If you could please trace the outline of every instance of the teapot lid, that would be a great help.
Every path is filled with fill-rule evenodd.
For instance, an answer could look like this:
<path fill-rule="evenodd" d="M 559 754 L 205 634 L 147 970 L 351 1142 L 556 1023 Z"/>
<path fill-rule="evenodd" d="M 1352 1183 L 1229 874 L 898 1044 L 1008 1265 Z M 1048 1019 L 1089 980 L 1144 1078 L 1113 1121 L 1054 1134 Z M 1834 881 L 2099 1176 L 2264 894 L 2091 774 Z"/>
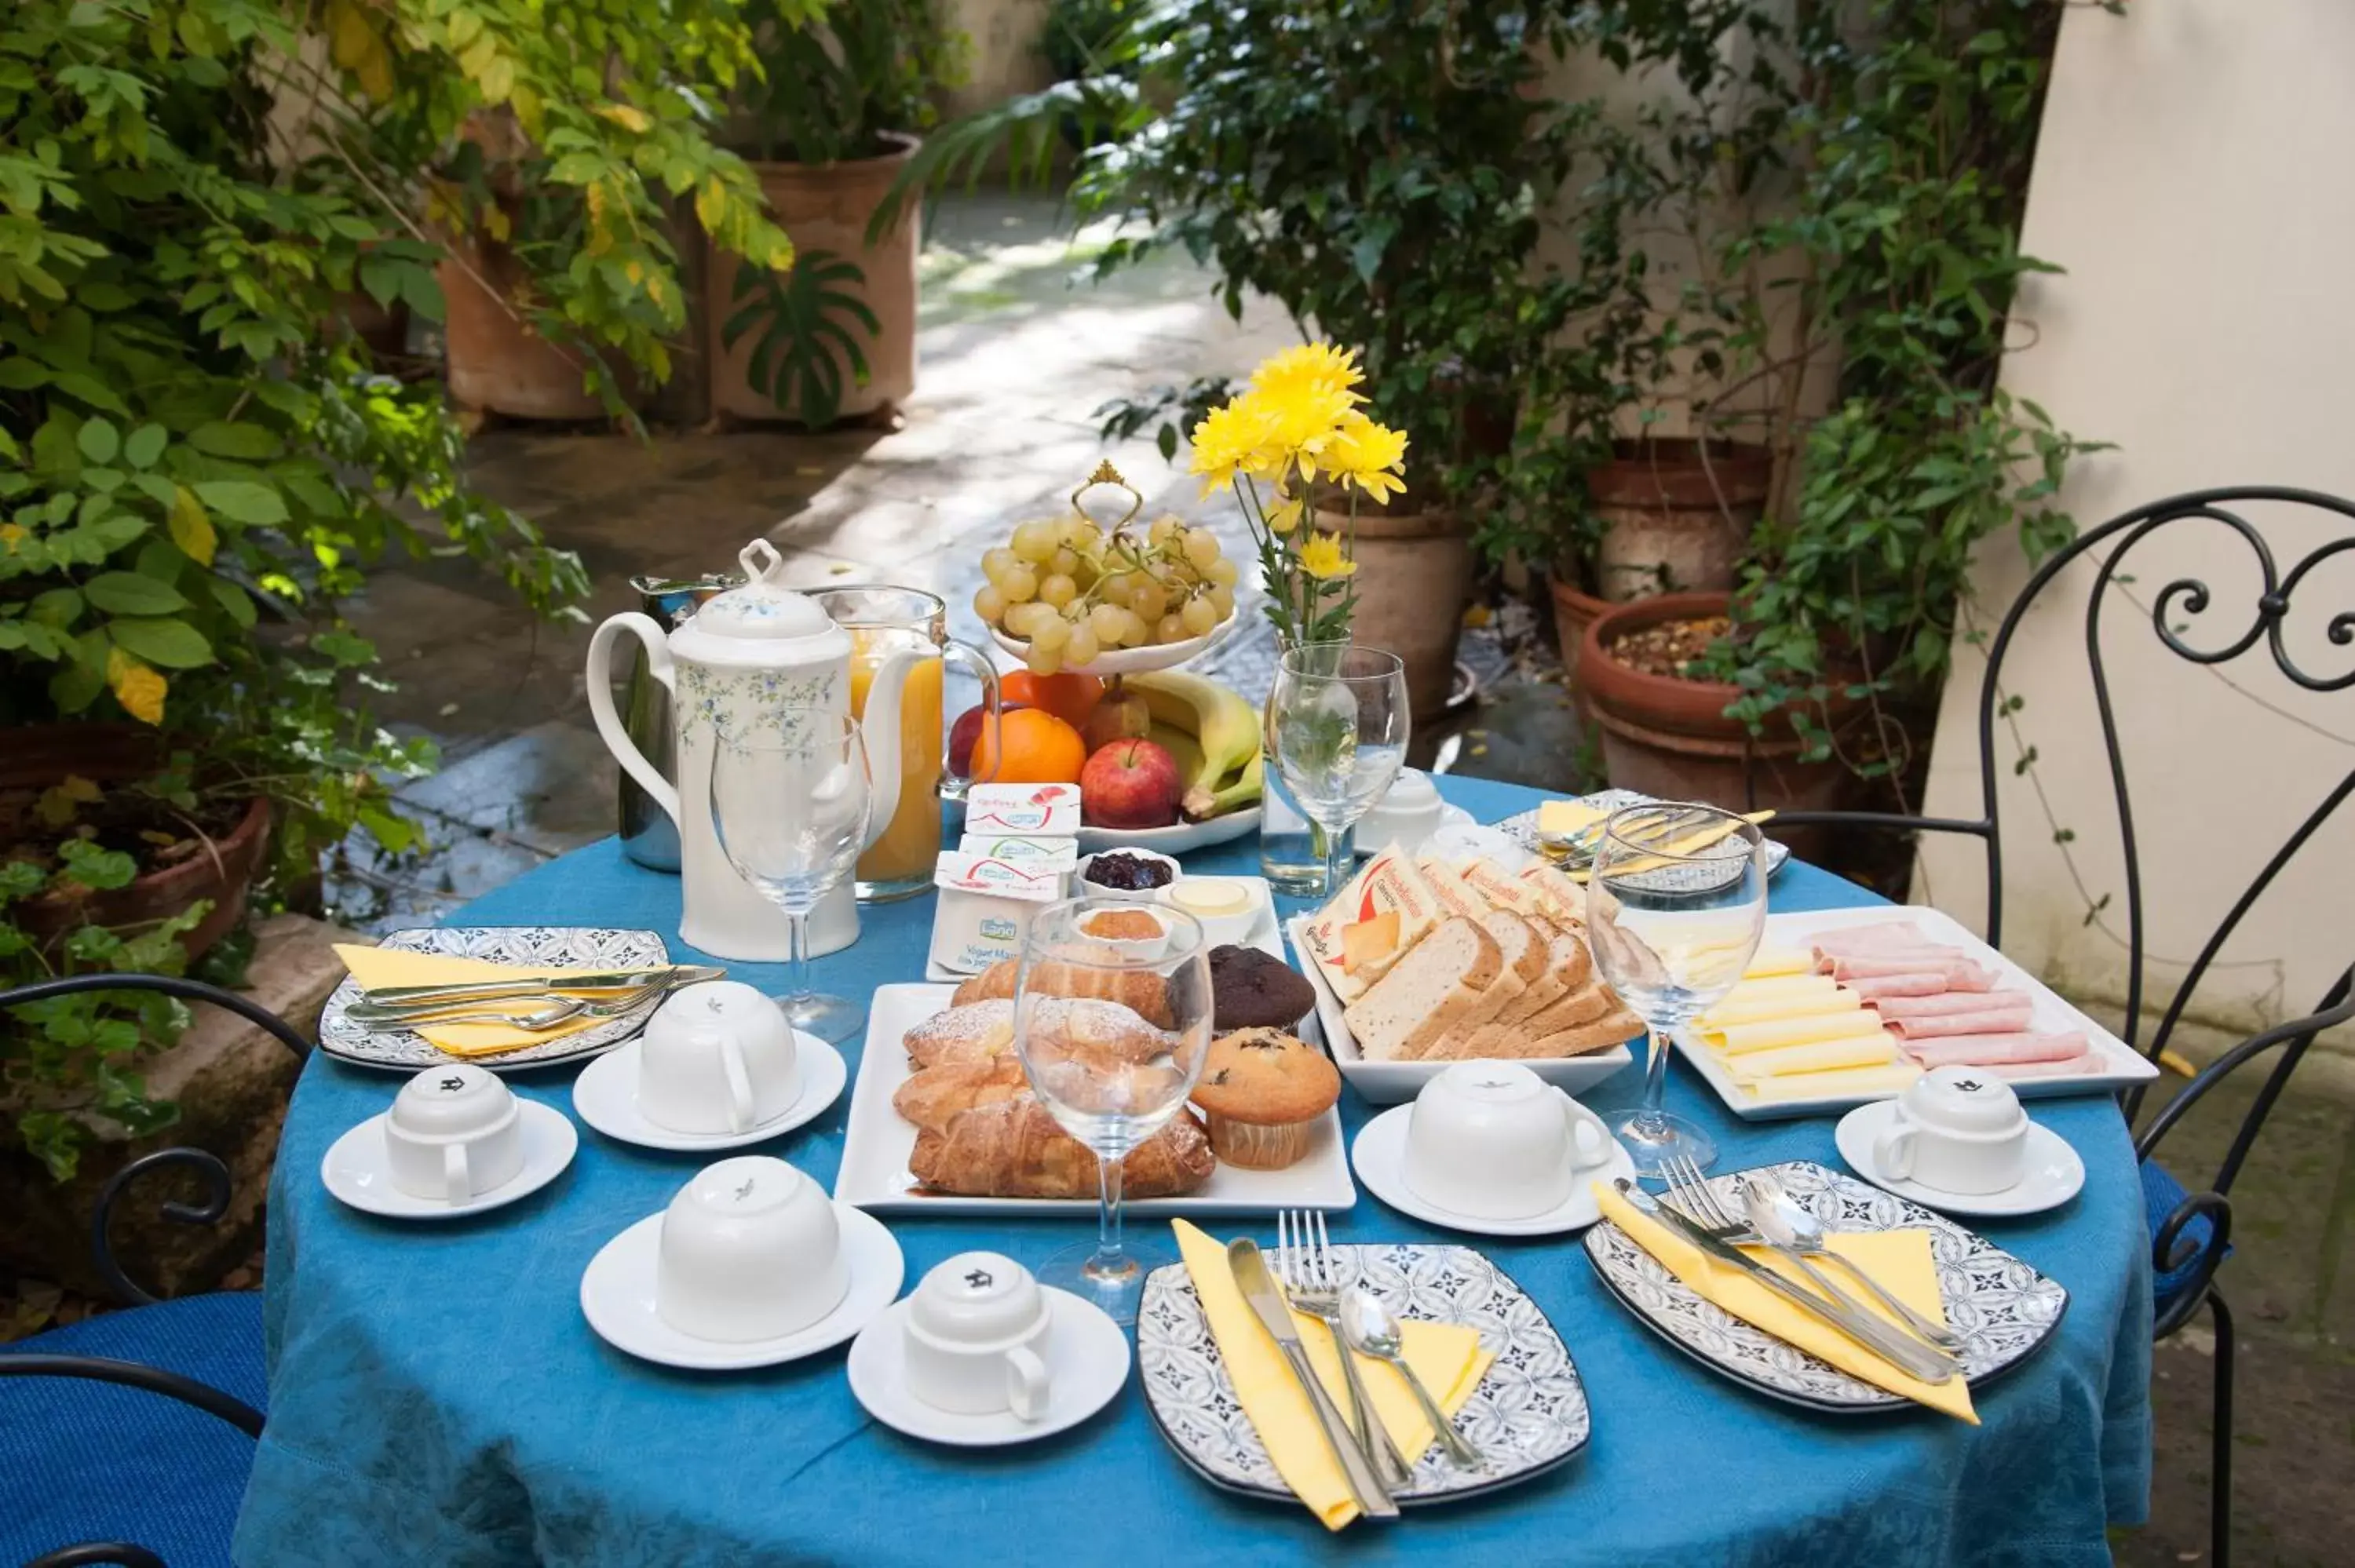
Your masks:
<path fill-rule="evenodd" d="M 727 639 L 777 641 L 805 639 L 829 631 L 835 623 L 815 600 L 784 586 L 784 557 L 765 539 L 755 539 L 739 554 L 745 579 L 742 585 L 717 594 L 696 611 L 691 623 L 705 635 Z"/>

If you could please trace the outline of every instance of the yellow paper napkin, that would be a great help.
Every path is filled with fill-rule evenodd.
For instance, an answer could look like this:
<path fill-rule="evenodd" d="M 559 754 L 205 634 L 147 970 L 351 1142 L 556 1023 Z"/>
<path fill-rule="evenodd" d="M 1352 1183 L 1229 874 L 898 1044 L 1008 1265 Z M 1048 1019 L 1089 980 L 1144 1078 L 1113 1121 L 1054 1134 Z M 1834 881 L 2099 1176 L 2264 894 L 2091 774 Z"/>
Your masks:
<path fill-rule="evenodd" d="M 1309 1397 L 1235 1282 L 1223 1244 L 1184 1220 L 1174 1220 L 1173 1232 L 1238 1399 L 1285 1482 L 1327 1529 L 1338 1531 L 1359 1516 L 1343 1472 L 1324 1441 Z M 1402 1354 L 1443 1409 L 1453 1414 L 1468 1400 L 1495 1357 L 1480 1347 L 1476 1330 L 1409 1319 L 1402 1321 Z M 1409 1462 L 1420 1457 L 1436 1436 L 1399 1372 L 1387 1364 L 1358 1356 L 1356 1364 L 1376 1414 Z M 1322 1385 L 1346 1416 L 1348 1397 L 1334 1340 L 1320 1322 L 1295 1312 L 1294 1319 Z"/>
<path fill-rule="evenodd" d="M 1637 1212 L 1614 1186 L 1599 1181 L 1593 1185 L 1604 1215 L 1698 1294 L 1736 1317 L 1868 1383 L 1974 1425 L 1978 1424 L 1967 1386 L 1959 1376 L 1943 1384 L 1928 1384 L 1897 1369 L 1875 1352 L 1792 1304 L 1734 1266 L 1711 1257 L 1665 1225 Z M 1917 1228 L 1874 1233 L 1834 1233 L 1826 1238 L 1830 1249 L 1852 1260 L 1909 1306 L 1934 1322 L 1945 1322 L 1927 1233 Z M 1747 1254 L 1811 1294 L 1819 1294 L 1795 1266 L 1753 1247 Z M 1868 1309 L 1895 1324 L 1896 1319 L 1864 1292 L 1851 1291 Z"/>
<path fill-rule="evenodd" d="M 391 986 L 480 983 L 560 975 L 563 970 L 506 965 L 447 955 L 340 943 L 333 949 L 365 990 Z M 414 1032 L 444 1053 L 462 1057 L 491 1055 L 559 1039 L 600 1024 L 604 1021 L 585 1016 L 545 1030 L 527 1031 L 498 1024 L 459 1024 L 418 1029 Z M 485 1011 L 524 1013 L 545 1008 L 546 1002 L 494 1001 L 485 1004 Z"/>

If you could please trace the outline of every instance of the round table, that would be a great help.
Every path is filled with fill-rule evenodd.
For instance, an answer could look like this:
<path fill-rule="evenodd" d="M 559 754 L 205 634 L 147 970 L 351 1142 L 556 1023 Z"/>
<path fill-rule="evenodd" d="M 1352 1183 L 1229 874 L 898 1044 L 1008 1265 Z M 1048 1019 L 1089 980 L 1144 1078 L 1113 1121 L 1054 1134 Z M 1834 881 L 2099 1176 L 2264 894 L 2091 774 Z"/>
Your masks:
<path fill-rule="evenodd" d="M 2029 1361 L 1979 1393 L 1977 1428 L 1924 1411 L 1839 1419 L 1784 1406 L 1706 1372 L 1630 1319 L 1596 1282 L 1573 1236 L 1513 1241 L 1450 1235 L 1392 1212 L 1369 1194 L 1333 1224 L 1336 1240 L 1471 1241 L 1519 1281 L 1559 1328 L 1585 1382 L 1594 1419 L 1590 1447 L 1564 1467 L 1488 1496 L 1329 1535 L 1300 1507 L 1231 1496 L 1191 1475 L 1156 1434 L 1135 1387 L 1078 1429 L 1028 1446 L 978 1453 L 932 1446 L 873 1423 L 850 1395 L 840 1351 L 751 1374 L 686 1374 L 633 1360 L 591 1334 L 576 1300 L 584 1266 L 613 1234 L 659 1208 L 703 1161 L 622 1145 L 585 1129 L 572 1168 L 543 1192 L 508 1207 L 450 1224 L 404 1224 L 350 1211 L 325 1193 L 317 1167 L 333 1139 L 386 1106 L 400 1079 L 314 1054 L 293 1097 L 271 1196 L 266 1320 L 271 1368 L 270 1414 L 235 1539 L 239 1563 L 719 1564 L 1055 1562 L 1100 1557 L 1194 1564 L 1407 1556 L 1634 1564 L 1997 1563 L 2107 1564 L 2105 1525 L 2142 1520 L 2149 1478 L 2150 1284 L 2137 1171 L 2120 1113 L 2106 1097 L 2038 1101 L 2035 1113 L 2083 1155 L 2084 1191 L 2055 1213 L 1979 1228 L 2067 1287 L 2073 1299 L 2056 1336 Z M 453 924 L 591 923 L 677 930 L 678 882 L 631 864 L 610 839 L 554 862 L 464 908 Z M 821 987 L 853 993 L 920 977 L 933 904 L 929 896 L 862 911 L 862 940 L 815 966 Z M 1741 1123 L 1679 1063 L 1668 1100 L 1719 1136 L 1722 1171 L 1797 1157 L 1838 1167 L 1830 1119 Z M 986 1245 L 1036 1263 L 1091 1222 L 892 1217 L 911 1281 L 954 1252 Z M 830 1185 L 841 1151 L 848 1093 L 825 1117 L 764 1147 Z M 1874 902 L 1861 888 L 1796 863 L 1774 885 L 1776 912 Z M 1487 822 L 1529 809 L 1541 797 L 1518 787 L 1448 778 L 1443 791 Z M 569 1110 L 570 1067 L 511 1077 L 519 1092 Z M 1202 869 L 1256 870 L 1255 839 L 1193 856 Z M 1641 1093 L 1632 1070 L 1587 1097 L 1604 1109 Z M 1371 1112 L 1347 1090 L 1340 1109 L 1351 1134 Z M 762 965 L 732 965 L 756 985 L 779 980 Z"/>

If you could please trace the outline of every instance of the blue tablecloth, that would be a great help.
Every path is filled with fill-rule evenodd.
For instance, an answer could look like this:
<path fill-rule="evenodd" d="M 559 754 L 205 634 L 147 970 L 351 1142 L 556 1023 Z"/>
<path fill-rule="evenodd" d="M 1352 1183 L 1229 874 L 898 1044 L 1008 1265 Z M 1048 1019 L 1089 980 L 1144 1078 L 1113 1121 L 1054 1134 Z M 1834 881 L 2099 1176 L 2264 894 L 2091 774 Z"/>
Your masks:
<path fill-rule="evenodd" d="M 1532 1294 L 1571 1347 L 1593 1401 L 1593 1442 L 1569 1466 L 1494 1495 L 1330 1537 L 1301 1510 L 1214 1490 L 1166 1450 L 1134 1389 L 1078 1430 L 1027 1446 L 971 1454 L 911 1441 L 868 1419 L 848 1392 L 840 1351 L 767 1372 L 714 1376 L 668 1372 L 611 1350 L 589 1330 L 576 1301 L 582 1269 L 612 1234 L 662 1206 L 700 1161 L 623 1146 L 588 1130 L 567 1174 L 521 1203 L 450 1224 L 403 1224 L 351 1212 L 326 1195 L 316 1171 L 332 1139 L 388 1103 L 398 1080 L 314 1055 L 286 1122 L 271 1201 L 267 1314 L 272 1411 L 236 1536 L 240 1563 L 686 1564 L 1018 1563 L 1098 1559 L 1198 1564 L 1419 1557 L 1689 1568 L 1737 1563 L 2107 1564 L 2105 1523 L 2141 1520 L 2148 1487 L 2150 1287 L 2137 1174 L 2119 1112 L 2106 1097 L 2041 1102 L 2036 1114 L 2081 1150 L 2089 1172 L 2083 1193 L 2055 1214 L 1984 1228 L 2068 1287 L 2073 1300 L 2054 1344 L 1980 1395 L 1977 1429 L 1924 1412 L 1843 1420 L 1783 1406 L 1709 1374 L 1631 1321 L 1597 1285 L 1573 1237 L 1479 1243 Z M 466 924 L 590 923 L 676 930 L 677 881 L 635 868 L 609 840 L 543 867 L 463 910 Z M 862 941 L 816 966 L 825 987 L 852 992 L 920 975 L 932 906 L 929 897 L 865 911 Z M 895 1219 L 911 1280 L 953 1252 L 986 1244 L 1034 1262 L 1074 1238 L 1090 1221 Z M 1705 1086 L 1678 1065 L 1669 1103 L 1715 1128 L 1727 1169 L 1804 1156 L 1837 1166 L 1829 1119 L 1746 1125 L 1720 1114 Z M 847 1097 L 773 1150 L 830 1185 L 841 1151 Z M 1831 875 L 1795 863 L 1774 887 L 1778 912 L 1857 904 L 1871 895 Z M 1362 1196 L 1336 1239 L 1456 1241 Z M 1448 779 L 1444 791 L 1486 821 L 1528 809 L 1539 797 L 1516 787 Z M 512 1078 L 521 1092 L 569 1109 L 569 1068 Z M 1201 855 L 1202 866 L 1240 871 L 1256 863 L 1252 840 Z M 1588 1097 L 1604 1107 L 1641 1093 L 1630 1072 Z M 1345 1091 L 1342 1114 L 1353 1133 L 1369 1107 Z"/>

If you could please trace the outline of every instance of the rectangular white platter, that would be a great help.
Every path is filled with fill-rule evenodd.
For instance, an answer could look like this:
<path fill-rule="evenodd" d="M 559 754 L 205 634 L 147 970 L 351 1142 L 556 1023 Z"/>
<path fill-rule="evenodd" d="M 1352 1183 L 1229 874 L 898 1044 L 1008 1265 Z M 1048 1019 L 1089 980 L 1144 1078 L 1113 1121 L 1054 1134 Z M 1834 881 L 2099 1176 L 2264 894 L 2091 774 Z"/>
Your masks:
<path fill-rule="evenodd" d="M 2022 1100 L 2112 1091 L 2151 1080 L 2158 1075 L 2153 1064 L 1947 915 L 1926 906 L 1881 906 L 1768 916 L 1760 950 L 1803 948 L 1815 932 L 1910 919 L 1929 941 L 1959 948 L 1998 973 L 1998 988 L 2027 993 L 2032 1003 L 2032 1028 L 2041 1031 L 2080 1031 L 2105 1061 L 2100 1070 L 2083 1074 L 2010 1080 Z M 1816 1098 L 1757 1102 L 1745 1094 L 1710 1053 L 1681 1030 L 1671 1037 L 1678 1053 L 1705 1079 L 1731 1112 L 1746 1120 L 1790 1119 L 1846 1110 L 1873 1101 L 1896 1097 L 1897 1090 L 1830 1094 Z"/>
<path fill-rule="evenodd" d="M 1413 1099 L 1428 1081 L 1454 1063 L 1450 1061 L 1369 1061 L 1363 1057 L 1345 1021 L 1342 1002 L 1316 964 L 1299 957 L 1294 966 L 1307 977 L 1316 995 L 1316 1014 L 1330 1054 L 1346 1081 L 1369 1102 L 1380 1105 L 1400 1104 Z M 1575 1097 L 1631 1065 L 1635 1058 L 1627 1044 L 1572 1057 L 1517 1059 L 1543 1080 Z M 1301 929 L 1308 916 L 1299 916 L 1287 927 L 1295 954 L 1305 952 Z"/>
<path fill-rule="evenodd" d="M 953 985 L 906 983 L 879 987 L 870 1003 L 868 1034 L 853 1091 L 835 1197 L 870 1212 L 923 1214 L 1092 1215 L 1096 1201 L 935 1194 L 918 1188 L 907 1168 L 918 1132 L 892 1107 L 892 1096 L 911 1073 L 901 1043 L 907 1029 L 951 1004 Z M 1275 1171 L 1250 1171 L 1221 1162 L 1202 1188 L 1184 1197 L 1128 1201 L 1123 1212 L 1137 1216 L 1265 1214 L 1285 1207 L 1340 1211 L 1353 1207 L 1358 1197 L 1337 1107 L 1321 1118 L 1309 1154 L 1290 1167 Z M 1252 945 L 1283 957 L 1282 942 L 1271 919 Z M 1314 1017 L 1301 1025 L 1301 1037 L 1316 1042 Z"/>

